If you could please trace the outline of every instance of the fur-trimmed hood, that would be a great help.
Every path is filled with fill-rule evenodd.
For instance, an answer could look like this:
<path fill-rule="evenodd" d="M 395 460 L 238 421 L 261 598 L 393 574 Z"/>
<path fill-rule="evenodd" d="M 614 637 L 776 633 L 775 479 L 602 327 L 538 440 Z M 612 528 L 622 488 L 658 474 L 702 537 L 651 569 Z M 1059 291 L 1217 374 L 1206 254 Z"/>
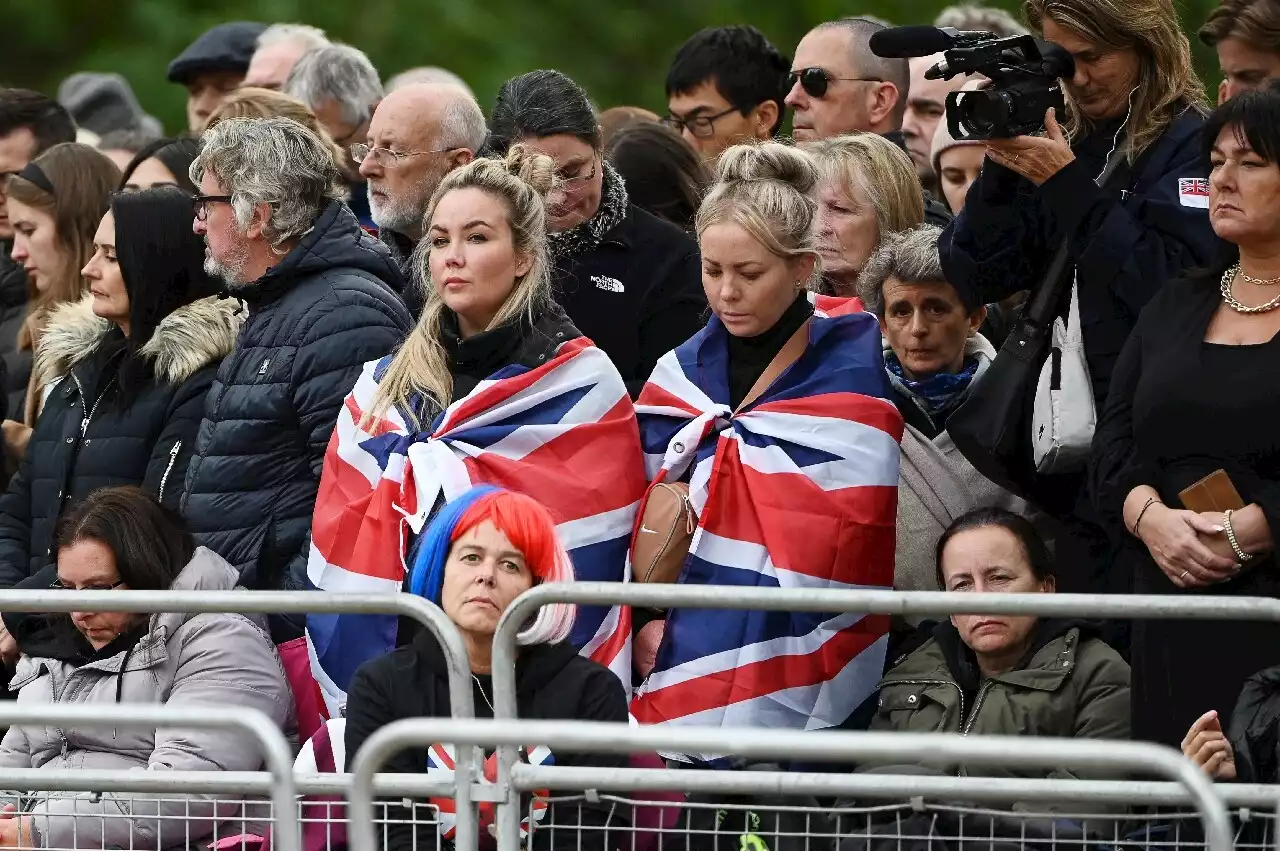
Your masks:
<path fill-rule="evenodd" d="M 210 296 L 180 307 L 161 320 L 150 340 L 140 349 L 140 355 L 150 362 L 157 379 L 172 385 L 178 385 L 207 365 L 223 359 L 232 351 L 243 320 L 242 304 L 236 299 Z M 37 347 L 33 370 L 38 377 L 37 388 L 60 377 L 91 354 L 113 327 L 112 323 L 94 314 L 92 310 L 93 296 L 87 295 L 78 302 L 63 304 L 53 310 Z"/>

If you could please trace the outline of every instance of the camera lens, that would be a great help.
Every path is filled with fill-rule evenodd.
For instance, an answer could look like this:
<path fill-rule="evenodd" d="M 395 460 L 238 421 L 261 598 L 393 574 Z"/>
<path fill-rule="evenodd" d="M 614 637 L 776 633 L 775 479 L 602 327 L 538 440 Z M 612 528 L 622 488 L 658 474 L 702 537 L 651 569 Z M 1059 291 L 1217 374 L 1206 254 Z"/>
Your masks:
<path fill-rule="evenodd" d="M 963 93 L 964 97 L 960 98 L 958 104 L 962 123 L 972 135 L 988 137 L 1001 135 L 1002 129 L 1006 127 L 1012 113 L 1012 105 L 1009 101 L 1008 93 L 997 90 L 983 90 Z"/>

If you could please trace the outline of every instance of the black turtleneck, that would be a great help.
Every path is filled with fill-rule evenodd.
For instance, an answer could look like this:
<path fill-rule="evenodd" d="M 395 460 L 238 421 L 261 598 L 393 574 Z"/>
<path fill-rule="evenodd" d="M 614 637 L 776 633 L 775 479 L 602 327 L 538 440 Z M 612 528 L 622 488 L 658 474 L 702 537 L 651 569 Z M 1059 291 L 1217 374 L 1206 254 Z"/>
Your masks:
<path fill-rule="evenodd" d="M 813 314 L 813 307 L 807 298 L 807 294 L 802 292 L 769 330 L 753 337 L 742 337 L 728 336 L 730 408 L 736 409 L 768 366 L 771 361 L 805 321 Z"/>
<path fill-rule="evenodd" d="M 461 335 L 457 317 L 452 311 L 445 310 L 441 324 L 441 340 L 448 354 L 454 385 L 452 402 L 470 393 L 479 382 L 487 378 L 499 369 L 516 361 L 519 353 L 530 332 L 528 323 L 520 319 L 464 339 Z"/>

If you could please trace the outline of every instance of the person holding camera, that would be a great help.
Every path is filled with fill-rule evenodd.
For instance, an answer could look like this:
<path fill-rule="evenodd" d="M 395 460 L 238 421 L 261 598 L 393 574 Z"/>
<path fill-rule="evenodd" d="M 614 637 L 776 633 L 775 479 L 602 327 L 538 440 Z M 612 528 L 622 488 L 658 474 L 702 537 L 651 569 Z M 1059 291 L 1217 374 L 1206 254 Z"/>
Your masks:
<path fill-rule="evenodd" d="M 1026 0 L 1024 8 L 1029 23 L 1046 39 L 1072 54 L 1075 75 L 1063 82 L 1069 101 L 1061 120 L 1049 110 L 1043 135 L 989 140 L 982 172 L 968 193 L 964 207 L 940 240 L 941 261 L 947 278 L 969 303 L 990 303 L 1041 283 L 1055 250 L 1065 238 L 1076 273 L 1084 350 L 1097 406 L 1105 400 L 1113 367 L 1141 309 L 1164 284 L 1187 268 L 1209 262 L 1217 242 L 1208 220 L 1207 163 L 1198 136 L 1207 110 L 1204 91 L 1191 66 L 1190 46 L 1170 0 L 1137 0 L 1125 3 L 1085 0 Z M 1093 183 L 1112 156 L 1123 156 L 1121 167 L 1103 189 Z"/>

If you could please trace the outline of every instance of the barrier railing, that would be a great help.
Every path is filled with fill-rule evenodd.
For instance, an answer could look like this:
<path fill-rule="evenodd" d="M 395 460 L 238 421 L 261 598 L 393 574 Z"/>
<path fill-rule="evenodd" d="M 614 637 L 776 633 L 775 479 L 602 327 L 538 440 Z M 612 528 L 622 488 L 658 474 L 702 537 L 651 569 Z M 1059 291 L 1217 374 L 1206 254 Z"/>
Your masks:
<path fill-rule="evenodd" d="M 246 590 L 210 592 L 116 590 L 106 591 L 77 591 L 22 589 L 0 589 L 0 612 L 44 612 L 103 611 L 141 613 L 165 612 L 267 614 L 293 613 L 340 614 L 384 614 L 411 617 L 433 633 L 445 655 L 452 712 L 455 716 L 474 717 L 474 707 L 469 665 L 460 634 L 444 612 L 432 603 L 411 594 L 338 593 L 302 591 L 252 591 Z M 460 848 L 475 846 L 475 820 L 460 814 L 473 812 L 470 798 L 471 782 L 459 786 L 457 836 Z M 455 772 L 460 779 L 478 777 L 479 756 L 472 747 L 458 749 Z M 282 851 L 297 851 L 296 846 Z"/>
<path fill-rule="evenodd" d="M 371 778 L 391 755 L 407 747 L 443 743 L 518 747 L 533 742 L 555 749 L 599 753 L 626 754 L 660 751 L 732 753 L 754 758 L 854 761 L 941 763 L 1028 768 L 1063 767 L 1106 773 L 1141 772 L 1161 774 L 1184 786 L 1201 819 L 1208 847 L 1214 851 L 1231 851 L 1231 826 L 1222 802 L 1201 770 L 1176 750 L 1150 743 L 998 736 L 968 737 L 951 734 L 828 732 L 818 734 L 792 730 L 771 730 L 767 737 L 750 728 L 661 728 L 590 722 L 572 722 L 430 719 L 401 719 L 371 734 L 354 760 L 349 813 L 352 851 L 376 851 L 376 837 L 370 820 L 374 803 Z M 507 775 L 497 774 L 516 793 L 517 819 L 513 829 L 497 823 L 498 851 L 519 851 L 519 792 L 542 788 L 562 768 L 518 766 Z M 653 770 L 646 774 L 648 788 L 687 792 L 724 791 L 714 772 L 690 770 Z M 876 775 L 875 782 L 883 795 L 908 795 L 909 785 L 896 775 Z M 575 778 L 601 784 L 613 782 L 617 770 L 578 768 Z M 754 790 L 775 793 L 792 791 L 785 772 L 777 772 Z"/>
<path fill-rule="evenodd" d="M 542 606 L 558 602 L 602 606 L 625 605 L 658 608 L 681 608 L 729 610 L 835 612 L 910 616 L 947 616 L 955 614 L 999 614 L 1050 617 L 1095 617 L 1129 619 L 1175 619 L 1280 621 L 1280 599 L 1253 597 L 1187 597 L 1183 595 L 1117 595 L 912 592 L 869 590 L 723 587 L 698 585 L 579 582 L 541 584 L 518 596 L 503 613 L 494 635 L 492 654 L 493 707 L 495 720 L 516 718 L 515 662 L 517 634 Z M 511 787 L 504 790 L 497 808 L 498 834 L 518 832 L 520 812 L 518 791 Z M 517 741 L 497 747 L 498 778 L 509 778 L 517 766 Z"/>
<path fill-rule="evenodd" d="M 293 757 L 291 748 L 274 722 L 262 712 L 249 708 L 163 706 L 147 704 L 113 704 L 111 713 L 104 713 L 103 708 L 92 704 L 50 704 L 28 705 L 9 703 L 0 705 L 0 725 L 13 726 L 34 725 L 45 726 L 137 729 L 148 730 L 160 727 L 171 727 L 218 730 L 235 729 L 249 734 L 260 744 L 271 781 L 270 795 L 276 812 L 288 814 L 292 811 L 296 794 L 293 776 Z M 37 770 L 6 770 L 0 783 L 12 788 L 46 788 L 50 773 Z M 280 851 L 302 851 L 299 827 L 295 818 L 276 819 L 274 840 Z M 18 781 L 31 781 L 26 785 L 20 785 Z"/>

